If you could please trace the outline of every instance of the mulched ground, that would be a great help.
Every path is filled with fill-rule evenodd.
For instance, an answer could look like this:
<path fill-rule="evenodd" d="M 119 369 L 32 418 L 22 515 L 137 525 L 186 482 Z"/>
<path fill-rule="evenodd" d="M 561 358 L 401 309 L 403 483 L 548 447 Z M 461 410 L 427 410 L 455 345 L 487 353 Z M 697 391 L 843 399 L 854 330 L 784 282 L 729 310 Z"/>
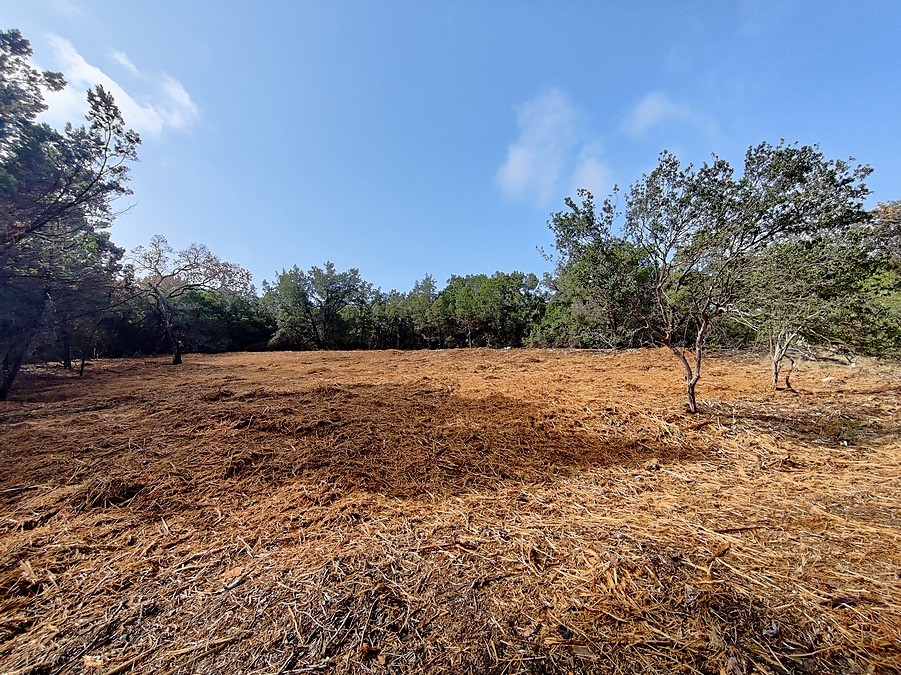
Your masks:
<path fill-rule="evenodd" d="M 569 672 L 836 673 L 901 672 L 901 375 L 886 367 L 806 364 L 792 379 L 798 393 L 769 390 L 767 364 L 747 357 L 710 358 L 699 387 L 702 415 L 685 414 L 678 363 L 664 351 L 599 352 L 458 350 L 430 352 L 269 353 L 190 356 L 177 368 L 162 359 L 96 361 L 81 380 L 55 368 L 32 369 L 0 410 L 0 672 L 11 673 L 530 673 Z"/>

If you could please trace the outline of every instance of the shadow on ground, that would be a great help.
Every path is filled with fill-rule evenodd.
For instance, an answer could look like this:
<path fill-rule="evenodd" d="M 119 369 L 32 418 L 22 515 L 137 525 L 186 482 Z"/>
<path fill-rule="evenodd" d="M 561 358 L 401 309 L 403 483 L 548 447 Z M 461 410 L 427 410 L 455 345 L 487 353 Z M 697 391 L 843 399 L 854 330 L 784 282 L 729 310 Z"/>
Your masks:
<path fill-rule="evenodd" d="M 590 466 L 691 459 L 703 452 L 679 439 L 612 425 L 607 417 L 591 423 L 581 411 L 548 407 L 498 394 L 476 399 L 458 395 L 447 385 L 426 383 L 414 386 L 357 384 L 322 386 L 286 392 L 272 392 L 261 389 L 237 393 L 225 388 L 195 388 L 191 393 L 166 392 L 157 400 L 130 395 L 122 399 L 63 401 L 41 407 L 40 414 L 6 415 L 6 446 L 10 449 L 0 460 L 4 486 L 51 485 L 84 486 L 69 498 L 78 509 L 128 506 L 138 511 L 152 501 L 165 511 L 166 492 L 179 503 L 201 494 L 263 491 L 288 481 L 330 487 L 333 493 L 371 492 L 394 497 L 433 496 L 493 487 L 505 482 L 542 483 Z M 13 491 L 6 496 L 7 505 L 17 497 Z"/>

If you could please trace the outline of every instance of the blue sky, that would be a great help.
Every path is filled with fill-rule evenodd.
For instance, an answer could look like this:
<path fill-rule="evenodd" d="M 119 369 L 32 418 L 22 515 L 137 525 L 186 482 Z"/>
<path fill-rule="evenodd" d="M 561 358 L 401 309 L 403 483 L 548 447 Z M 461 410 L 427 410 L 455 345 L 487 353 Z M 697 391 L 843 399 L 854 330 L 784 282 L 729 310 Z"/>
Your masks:
<path fill-rule="evenodd" d="M 874 167 L 872 204 L 901 198 L 901 59 L 898 55 L 901 1 L 861 2 L 746 2 L 502 1 L 181 1 L 0 0 L 2 28 L 19 28 L 32 43 L 37 65 L 66 73 L 71 88 L 54 97 L 45 119 L 54 124 L 81 118 L 86 87 L 97 81 L 112 89 L 130 125 L 142 134 L 141 160 L 133 169 L 131 208 L 113 226 L 113 240 L 130 249 L 160 232 L 177 248 L 196 241 L 252 271 L 257 282 L 295 264 L 305 268 L 331 260 L 341 269 L 357 266 L 365 278 L 384 289 L 407 290 L 428 272 L 442 284 L 452 274 L 549 270 L 536 248 L 551 243 L 546 220 L 580 186 L 604 195 L 614 184 L 627 185 L 655 166 L 658 153 L 666 147 L 686 161 L 702 162 L 714 152 L 740 166 L 745 149 L 766 139 L 819 143 L 827 157 L 855 158 Z"/>

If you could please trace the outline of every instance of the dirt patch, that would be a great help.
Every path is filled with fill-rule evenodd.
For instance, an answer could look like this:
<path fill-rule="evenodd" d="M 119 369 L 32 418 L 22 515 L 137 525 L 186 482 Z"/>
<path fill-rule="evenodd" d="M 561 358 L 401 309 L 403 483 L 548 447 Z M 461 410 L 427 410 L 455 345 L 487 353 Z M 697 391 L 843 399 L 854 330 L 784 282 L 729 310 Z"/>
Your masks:
<path fill-rule="evenodd" d="M 665 352 L 650 350 L 620 353 L 462 350 L 439 352 L 268 353 L 192 357 L 180 368 L 159 359 L 96 362 L 82 381 L 49 368 L 26 374 L 24 384 L 0 412 L 0 672 L 109 672 L 712 672 L 893 672 L 901 658 L 901 452 L 898 375 L 873 368 L 810 367 L 795 374 L 797 394 L 769 391 L 767 367 L 746 358 L 712 358 L 699 392 L 704 415 L 685 414 L 677 363 Z"/>

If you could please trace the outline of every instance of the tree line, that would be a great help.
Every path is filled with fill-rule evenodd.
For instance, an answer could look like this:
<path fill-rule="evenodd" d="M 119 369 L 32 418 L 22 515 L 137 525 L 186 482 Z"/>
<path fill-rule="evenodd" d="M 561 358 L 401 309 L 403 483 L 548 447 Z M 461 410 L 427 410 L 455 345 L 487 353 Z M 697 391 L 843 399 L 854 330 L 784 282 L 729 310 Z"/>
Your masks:
<path fill-rule="evenodd" d="M 864 209 L 870 167 L 825 157 L 817 146 L 762 143 L 749 149 L 740 172 L 717 156 L 696 168 L 663 151 L 654 170 L 600 202 L 584 189 L 550 217 L 555 271 L 542 278 L 522 272 L 452 276 L 442 287 L 428 274 L 406 292 L 376 288 L 355 269 L 337 270 L 333 264 L 283 270 L 257 291 L 248 272 L 197 243 L 176 252 L 161 235 L 128 253 L 113 243 L 110 234 L 116 200 L 128 194 L 128 167 L 136 160 L 140 137 L 126 127 L 114 100 L 100 85 L 89 91 L 86 124 L 56 130 L 36 120 L 45 107 L 42 93 L 64 87 L 63 75 L 32 68 L 30 43 L 16 30 L 0 32 L 0 400 L 6 397 L 22 365 L 35 360 L 57 361 L 80 372 L 89 358 L 170 352 L 176 365 L 184 352 L 262 349 L 401 349 L 544 346 L 587 348 L 625 348 L 653 345 L 668 347 L 683 369 L 689 409 L 696 411 L 695 392 L 706 348 L 766 345 L 772 357 L 774 387 L 783 376 L 789 388 L 793 349 L 831 347 L 876 356 L 901 356 L 901 201 Z"/>

